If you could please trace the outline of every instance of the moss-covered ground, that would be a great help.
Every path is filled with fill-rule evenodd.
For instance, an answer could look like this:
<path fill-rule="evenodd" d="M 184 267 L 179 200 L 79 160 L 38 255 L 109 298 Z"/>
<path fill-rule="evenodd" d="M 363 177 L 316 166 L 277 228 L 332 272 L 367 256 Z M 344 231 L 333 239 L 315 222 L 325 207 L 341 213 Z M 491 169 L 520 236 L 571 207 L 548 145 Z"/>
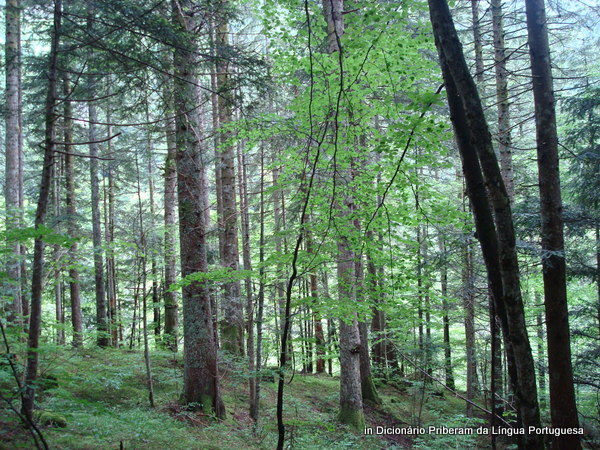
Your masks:
<path fill-rule="evenodd" d="M 271 449 L 276 447 L 276 384 L 269 380 L 261 382 L 261 419 L 255 426 L 248 416 L 246 379 L 234 364 L 223 374 L 222 385 L 227 417 L 221 423 L 197 411 L 188 411 L 178 403 L 183 384 L 181 355 L 158 351 L 152 353 L 152 362 L 156 407 L 149 407 L 143 355 L 136 351 L 105 349 L 72 350 L 57 348 L 43 354 L 41 368 L 42 378 L 36 415 L 50 448 L 69 449 Z M 374 435 L 365 434 L 364 430 L 355 431 L 337 422 L 339 398 L 339 379 L 325 375 L 296 375 L 286 380 L 285 395 L 285 415 L 288 448 L 313 449 L 446 448 L 487 448 L 486 441 L 475 436 L 398 435 L 390 432 L 376 437 L 376 426 L 407 427 L 415 424 L 449 426 L 478 425 L 464 417 L 464 402 L 450 395 L 422 388 L 418 383 L 405 383 L 403 388 L 378 385 L 383 405 L 365 407 L 366 427 L 373 427 Z M 0 449 L 35 448 L 29 434 L 3 401 L 0 407 Z M 0 381 L 4 394 L 9 394 L 11 379 L 7 376 Z"/>

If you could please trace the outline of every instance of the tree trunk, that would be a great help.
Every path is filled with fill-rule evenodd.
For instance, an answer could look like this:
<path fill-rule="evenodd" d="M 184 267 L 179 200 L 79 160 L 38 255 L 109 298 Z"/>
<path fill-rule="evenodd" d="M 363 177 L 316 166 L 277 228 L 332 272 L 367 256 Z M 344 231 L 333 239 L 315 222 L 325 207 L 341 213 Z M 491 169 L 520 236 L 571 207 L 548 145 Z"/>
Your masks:
<path fill-rule="evenodd" d="M 455 384 L 453 372 L 450 335 L 450 331 L 449 308 L 447 296 L 448 296 L 448 265 L 445 240 L 440 231 L 438 242 L 441 260 L 440 269 L 440 284 L 442 301 L 443 321 L 444 362 L 445 384 L 451 389 L 455 389 Z"/>
<path fill-rule="evenodd" d="M 21 213 L 20 183 L 21 176 L 20 169 L 22 157 L 20 143 L 22 133 L 20 117 L 20 27 L 21 8 L 20 0 L 7 0 L 5 10 L 6 29 L 5 56 L 6 63 L 5 70 L 6 83 L 5 98 L 6 103 L 5 120 L 5 190 L 6 230 L 12 230 L 21 226 Z M 10 251 L 6 267 L 8 281 L 5 285 L 4 293 L 7 298 L 12 298 L 12 310 L 8 320 L 23 324 L 23 303 L 21 289 L 21 264 L 20 259 L 21 247 L 18 241 L 9 242 Z"/>
<path fill-rule="evenodd" d="M 263 327 L 264 313 L 264 291 L 265 285 L 264 274 L 265 276 L 264 263 L 265 256 L 264 247 L 265 243 L 264 204 L 264 181 L 265 177 L 264 168 L 264 150 L 261 145 L 260 152 L 260 216 L 259 253 L 259 289 L 257 301 L 256 332 L 256 372 L 259 373 L 262 366 Z M 260 375 L 256 381 L 254 406 L 255 406 L 254 416 L 258 419 L 260 408 Z"/>
<path fill-rule="evenodd" d="M 188 47 L 176 47 L 174 65 L 176 74 L 174 102 L 176 106 L 177 181 L 179 205 L 180 247 L 182 277 L 198 272 L 206 273 L 208 269 L 207 260 L 207 251 L 204 196 L 201 195 L 203 167 L 206 163 L 206 150 L 201 139 L 197 107 L 201 103 L 197 91 L 198 77 L 192 72 L 198 65 L 196 54 L 197 48 L 193 39 Z M 209 289 L 205 282 L 195 281 L 183 288 L 184 338 L 184 399 L 186 403 L 196 403 L 201 405 L 206 414 L 214 414 L 219 418 L 225 417 L 225 409 L 220 396 L 217 356 Z M 196 27 L 190 2 L 173 0 L 173 13 L 176 26 L 183 32 L 192 33 Z"/>
<path fill-rule="evenodd" d="M 222 202 L 222 217 L 220 221 L 223 227 L 223 244 L 221 258 L 222 265 L 234 271 L 239 270 L 239 260 L 235 177 L 234 158 L 234 150 L 233 145 L 227 142 L 231 137 L 231 132 L 220 129 L 219 149 L 220 175 Z M 218 115 L 220 128 L 227 126 L 233 120 L 232 111 L 234 93 L 230 79 L 230 66 L 228 53 L 229 49 L 229 31 L 228 22 L 224 15 L 228 0 L 220 0 L 218 4 L 221 16 L 217 18 L 218 22 L 216 30 L 217 81 L 218 97 Z M 243 337 L 244 322 L 239 280 L 224 283 L 224 294 L 222 300 L 223 315 L 221 329 L 221 347 L 234 355 L 242 356 L 244 352 Z"/>
<path fill-rule="evenodd" d="M 118 325 L 119 321 L 118 318 L 116 278 L 114 247 L 115 214 L 114 171 L 113 162 L 111 160 L 106 163 L 106 171 L 108 182 L 105 186 L 105 240 L 107 245 L 106 258 L 106 281 L 107 307 L 107 317 L 110 328 L 111 344 L 114 348 L 119 346 Z M 111 106 L 107 108 L 106 120 L 109 125 L 107 127 L 107 137 L 112 136 L 112 128 Z M 106 154 L 108 158 L 113 158 L 111 140 L 107 141 Z"/>
<path fill-rule="evenodd" d="M 89 126 L 88 130 L 89 146 L 90 183 L 91 197 L 92 221 L 92 235 L 94 259 L 95 287 L 96 313 L 97 341 L 97 345 L 101 347 L 105 347 L 109 345 L 104 274 L 102 238 L 100 211 L 99 183 L 98 176 L 98 144 L 96 143 L 98 139 L 97 128 L 98 119 L 97 108 L 95 103 L 97 78 L 93 76 L 89 77 L 88 89 L 89 95 L 92 100 L 88 103 Z M 87 25 L 89 30 L 92 30 L 93 20 L 93 7 L 89 6 Z"/>
<path fill-rule="evenodd" d="M 62 7 L 62 0 L 55 0 L 49 65 L 48 74 L 48 88 L 45 106 L 45 127 L 44 156 L 41 181 L 35 219 L 35 226 L 37 230 L 44 226 L 47 211 L 51 182 L 51 176 L 56 146 L 55 140 L 57 114 L 55 110 L 57 95 L 57 58 L 61 29 Z M 22 400 L 21 412 L 31 421 L 34 405 L 39 353 L 38 353 L 41 324 L 43 275 L 44 241 L 42 235 L 35 238 L 32 273 L 31 306 L 27 358 L 25 376 L 25 390 Z"/>
<path fill-rule="evenodd" d="M 62 252 L 60 245 L 53 243 L 53 259 L 54 271 L 53 275 L 54 283 L 55 312 L 56 328 L 56 345 L 64 345 L 65 341 L 64 322 L 63 293 L 62 270 L 61 264 Z M 52 198 L 54 218 L 61 217 L 60 199 L 61 193 L 61 185 L 60 181 L 62 177 L 63 164 L 62 163 L 62 155 L 55 157 L 55 162 L 53 167 L 52 182 L 53 185 L 51 194 Z M 60 232 L 58 226 L 55 231 Z"/>
<path fill-rule="evenodd" d="M 148 396 L 150 407 L 154 408 L 154 399 L 153 380 L 150 357 L 149 346 L 147 323 L 147 294 L 146 290 L 147 278 L 147 262 L 148 248 L 146 236 L 146 231 L 144 226 L 141 187 L 139 160 L 138 154 L 136 150 L 135 159 L 135 165 L 136 169 L 138 206 L 139 230 L 140 239 L 138 249 L 138 259 L 140 260 L 141 276 L 142 321 L 142 325 L 144 348 L 144 357 L 146 373 L 146 383 L 148 391 Z"/>
<path fill-rule="evenodd" d="M 363 402 L 361 384 L 360 348 L 361 343 L 356 312 L 349 317 L 340 320 L 340 411 L 338 417 L 341 422 L 360 430 L 364 427 Z M 350 304 L 356 300 L 355 281 L 355 255 L 349 248 L 349 244 L 343 236 L 338 239 L 338 261 L 337 265 L 338 285 L 338 290 L 341 304 Z"/>
<path fill-rule="evenodd" d="M 177 252 L 176 248 L 177 236 L 177 177 L 176 160 L 177 152 L 175 119 L 168 119 L 166 127 L 167 153 L 164 172 L 164 222 L 165 226 L 164 239 L 164 262 L 165 268 L 164 276 L 165 280 L 164 299 L 164 338 L 166 346 L 173 352 L 177 352 L 178 346 L 178 328 L 179 324 L 177 292 L 171 289 L 177 278 Z M 172 86 L 168 81 L 165 90 L 165 101 L 168 114 L 172 116 L 174 112 L 174 106 L 171 92 Z"/>
<path fill-rule="evenodd" d="M 579 426 L 573 381 L 566 283 L 566 265 L 564 251 L 564 241 L 558 153 L 558 138 L 556 126 L 555 104 L 544 0 L 526 0 L 526 12 L 535 110 L 537 151 L 541 211 L 542 259 L 547 334 L 551 416 L 552 426 L 556 428 L 575 428 Z M 554 449 L 563 448 L 576 449 L 581 448 L 579 436 L 574 434 L 564 434 L 551 440 Z"/>
<path fill-rule="evenodd" d="M 463 299 L 464 315 L 465 337 L 466 369 L 467 370 L 466 379 L 467 386 L 466 391 L 467 400 L 474 401 L 477 390 L 477 370 L 475 331 L 475 292 L 472 247 L 468 236 L 465 243 L 464 252 L 463 283 Z M 468 417 L 473 417 L 473 405 L 467 401 L 466 412 Z"/>
<path fill-rule="evenodd" d="M 514 179 L 512 163 L 512 142 L 510 128 L 510 116 L 508 94 L 508 74 L 505 48 L 502 5 L 502 0 L 491 0 L 494 51 L 496 84 L 496 92 L 498 132 L 498 148 L 500 156 L 501 173 L 506 186 L 507 192 L 511 202 L 514 200 Z"/>
<path fill-rule="evenodd" d="M 465 61 L 447 3 L 443 0 L 429 0 L 430 14 L 446 87 L 454 129 L 463 161 L 463 170 L 467 184 L 467 190 L 473 209 L 477 231 L 485 261 L 497 311 L 503 322 L 504 334 L 508 333 L 506 340 L 507 350 L 512 357 L 514 366 L 510 368 L 515 392 L 518 398 L 520 418 L 525 428 L 541 426 L 537 398 L 534 365 L 525 323 L 523 303 L 520 291 L 518 264 L 515 246 L 515 237 L 509 198 L 502 180 L 478 93 Z M 522 446 L 530 448 L 541 448 L 542 436 L 534 434 L 520 436 Z M 494 217 L 491 212 L 492 205 L 494 210 Z"/>
<path fill-rule="evenodd" d="M 71 116 L 73 118 L 72 105 L 68 97 L 71 91 L 69 75 L 65 72 L 64 76 L 63 93 L 65 99 L 64 104 L 64 123 L 65 159 L 65 171 L 66 205 L 68 221 L 67 228 L 68 233 L 71 238 L 77 238 L 79 233 L 76 216 L 77 216 L 75 186 L 75 177 L 74 158 L 72 151 L 73 133 Z M 73 347 L 78 348 L 83 345 L 82 326 L 82 319 L 79 274 L 77 266 L 78 256 L 78 244 L 75 240 L 69 248 L 69 287 L 71 307 L 71 318 L 73 330 Z"/>
<path fill-rule="evenodd" d="M 253 302 L 252 281 L 250 277 L 245 278 L 246 304 L 246 312 L 247 316 L 246 321 L 248 363 L 249 375 L 248 381 L 249 395 L 249 415 L 255 422 L 258 418 L 257 413 L 258 409 L 256 404 L 257 400 L 256 391 L 257 378 L 255 374 L 255 366 L 256 362 L 255 358 L 254 335 L 254 309 Z M 247 186 L 246 161 L 240 144 L 237 148 L 238 170 L 238 178 L 240 205 L 240 213 L 242 236 L 243 270 L 252 271 L 250 245 L 250 225 L 248 207 L 249 209 Z"/>
<path fill-rule="evenodd" d="M 483 51 L 482 44 L 480 20 L 479 15 L 479 0 L 471 0 L 471 8 L 473 28 L 474 47 L 475 55 L 475 67 L 476 73 L 475 75 L 479 83 L 483 82 L 484 69 L 483 56 Z"/>

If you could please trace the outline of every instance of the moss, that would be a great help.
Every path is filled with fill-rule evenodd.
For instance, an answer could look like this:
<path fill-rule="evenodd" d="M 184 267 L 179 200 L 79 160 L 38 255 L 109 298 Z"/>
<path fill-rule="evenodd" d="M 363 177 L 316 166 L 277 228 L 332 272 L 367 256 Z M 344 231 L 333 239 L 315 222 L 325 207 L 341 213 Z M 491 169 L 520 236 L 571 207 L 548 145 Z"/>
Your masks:
<path fill-rule="evenodd" d="M 243 347 L 244 346 L 240 347 L 241 342 L 240 337 L 240 328 L 236 326 L 223 323 L 221 326 L 221 346 L 222 350 L 228 352 L 232 355 L 237 356 L 243 356 Z"/>
<path fill-rule="evenodd" d="M 357 430 L 363 430 L 365 426 L 365 423 L 363 411 L 361 409 L 357 410 L 344 405 L 342 405 L 340 410 L 338 414 L 338 419 L 341 423 L 346 424 Z"/>
<path fill-rule="evenodd" d="M 372 377 L 367 377 L 362 380 L 361 384 L 363 400 L 368 403 L 376 405 L 381 405 L 382 401 L 378 393 Z"/>
<path fill-rule="evenodd" d="M 67 428 L 67 421 L 65 417 L 57 413 L 52 412 L 48 411 L 39 410 L 34 413 L 35 421 L 44 426 L 51 426 L 63 428 Z"/>

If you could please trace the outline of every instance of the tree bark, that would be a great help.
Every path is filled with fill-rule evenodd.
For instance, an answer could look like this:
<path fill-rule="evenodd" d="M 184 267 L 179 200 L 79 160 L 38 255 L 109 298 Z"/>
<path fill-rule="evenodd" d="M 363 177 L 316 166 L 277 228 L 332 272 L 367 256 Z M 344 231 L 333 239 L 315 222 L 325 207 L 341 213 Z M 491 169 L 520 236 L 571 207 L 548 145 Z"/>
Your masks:
<path fill-rule="evenodd" d="M 190 2 L 173 0 L 173 14 L 176 28 L 192 37 L 191 42 L 184 46 L 177 47 L 175 51 L 174 67 L 176 73 L 174 102 L 176 106 L 177 180 L 179 208 L 181 270 L 183 277 L 199 272 L 204 273 L 208 272 L 207 257 L 206 224 L 204 197 L 201 193 L 203 185 L 202 175 L 206 157 L 206 150 L 202 144 L 197 107 L 200 103 L 196 86 L 199 80 L 193 71 L 198 65 L 196 54 L 197 50 L 192 33 L 197 28 Z M 220 395 L 216 345 L 213 324 L 209 289 L 205 282 L 195 281 L 183 288 L 184 339 L 184 399 L 186 403 L 199 403 L 207 414 L 214 414 L 219 418 L 225 417 L 225 409 Z"/>
<path fill-rule="evenodd" d="M 89 77 L 88 90 L 89 95 L 92 100 L 88 104 L 88 114 L 89 122 L 88 126 L 89 150 L 90 183 L 91 197 L 92 221 L 92 234 L 95 283 L 96 316 L 97 338 L 97 345 L 101 347 L 105 347 L 109 345 L 109 340 L 105 289 L 102 238 L 100 211 L 99 180 L 98 179 L 98 140 L 97 127 L 98 119 L 97 108 L 95 103 L 97 78 L 93 76 Z M 92 30 L 93 20 L 93 6 L 89 8 L 87 23 L 88 29 Z"/>
<path fill-rule="evenodd" d="M 506 341 L 507 351 L 513 355 L 514 370 L 511 377 L 518 400 L 520 417 L 526 429 L 531 426 L 539 428 L 540 420 L 536 389 L 534 365 L 525 323 L 523 303 L 520 291 L 518 265 L 515 246 L 515 239 L 510 202 L 502 179 L 478 93 L 465 61 L 447 3 L 443 0 L 429 0 L 430 15 L 446 88 L 454 128 L 463 164 L 463 170 L 467 184 L 467 190 L 473 209 L 477 231 L 498 313 L 503 323 L 504 332 L 508 333 Z M 530 433 L 520 437 L 522 446 L 529 448 L 541 448 L 542 436 Z M 494 216 L 490 213 L 493 205 Z"/>
<path fill-rule="evenodd" d="M 507 61 L 505 48 L 502 3 L 502 0 L 491 0 L 495 69 L 498 134 L 498 148 L 500 156 L 501 173 L 506 186 L 507 192 L 512 203 L 514 199 L 514 179 L 512 163 L 512 142 L 510 128 L 510 117 L 508 93 L 508 80 Z"/>
<path fill-rule="evenodd" d="M 64 122 L 65 160 L 65 171 L 66 209 L 68 219 L 67 228 L 68 233 L 71 238 L 77 238 L 79 233 L 77 222 L 77 216 L 75 186 L 75 177 L 74 156 L 72 152 L 73 133 L 71 116 L 73 118 L 72 104 L 68 97 L 71 91 L 69 75 L 66 72 L 63 76 L 63 94 L 65 99 L 64 104 L 64 113 L 65 117 Z M 71 310 L 71 318 L 73 330 L 73 339 L 72 343 L 73 347 L 78 348 L 83 345 L 83 333 L 80 289 L 79 272 L 77 267 L 78 255 L 78 244 L 75 240 L 68 250 L 69 254 L 69 286 Z"/>
<path fill-rule="evenodd" d="M 165 226 L 164 239 L 164 262 L 165 268 L 164 276 L 165 280 L 164 299 L 164 337 L 166 346 L 173 352 L 177 352 L 178 346 L 178 328 L 179 324 L 177 292 L 171 289 L 177 278 L 177 252 L 176 248 L 177 236 L 177 174 L 176 163 L 177 151 L 175 119 L 168 119 L 166 127 L 167 153 L 164 172 L 164 222 Z M 174 106 L 171 92 L 172 87 L 171 83 L 167 82 L 164 95 L 167 110 L 169 115 L 174 114 Z"/>
<path fill-rule="evenodd" d="M 561 195 L 559 169 L 558 145 L 553 84 L 544 0 L 526 0 L 526 12 L 535 112 L 538 171 L 541 209 L 542 260 L 548 351 L 551 421 L 554 428 L 577 428 L 579 424 L 573 382 L 566 282 L 566 264 L 565 260 Z M 563 434 L 552 439 L 553 448 L 580 449 L 581 445 L 578 435 Z"/>
<path fill-rule="evenodd" d="M 54 5 L 53 23 L 48 74 L 48 88 L 45 106 L 45 130 L 43 166 L 35 220 L 36 229 L 42 228 L 45 223 L 51 184 L 51 176 L 56 146 L 56 124 L 57 114 L 56 110 L 57 88 L 57 56 L 61 30 L 62 8 L 62 0 L 55 0 Z M 34 405 L 39 353 L 38 353 L 41 324 L 44 251 L 44 241 L 42 235 L 35 238 L 32 273 L 31 306 L 27 358 L 25 376 L 25 390 L 22 400 L 21 412 L 31 421 Z"/>
<path fill-rule="evenodd" d="M 448 263 L 447 259 L 445 239 L 441 233 L 438 236 L 438 242 L 441 260 L 440 271 L 440 284 L 442 301 L 443 321 L 444 362 L 445 384 L 451 389 L 455 389 L 455 385 L 452 361 L 452 350 L 450 338 L 450 327 L 448 297 Z"/>
<path fill-rule="evenodd" d="M 220 221 L 223 227 L 223 242 L 221 260 L 223 266 L 234 271 L 239 271 L 239 259 L 235 177 L 234 156 L 234 149 L 232 144 L 227 142 L 231 137 L 231 132 L 224 129 L 233 119 L 232 110 L 234 93 L 230 79 L 230 66 L 228 53 L 229 45 L 229 29 L 225 11 L 229 0 L 220 0 L 218 4 L 220 15 L 217 19 L 216 37 L 217 85 L 218 94 L 219 144 L 220 179 L 222 202 L 222 217 Z M 244 352 L 243 337 L 244 322 L 240 291 L 240 282 L 236 280 L 224 283 L 222 303 L 221 345 L 223 349 L 234 355 L 242 356 Z"/>
<path fill-rule="evenodd" d="M 20 31 L 21 9 L 20 0 L 7 0 L 5 10 L 6 31 L 5 50 L 5 77 L 6 81 L 5 100 L 6 104 L 5 121 L 5 189 L 6 229 L 13 230 L 21 225 L 21 211 L 20 184 L 21 174 L 20 169 L 22 157 L 20 143 L 22 131 L 20 117 Z M 10 251 L 6 265 L 8 281 L 5 285 L 5 293 L 8 298 L 12 298 L 12 310 L 8 320 L 23 324 L 23 303 L 21 289 L 21 264 L 20 259 L 21 247 L 19 242 L 16 240 L 9 243 Z"/>

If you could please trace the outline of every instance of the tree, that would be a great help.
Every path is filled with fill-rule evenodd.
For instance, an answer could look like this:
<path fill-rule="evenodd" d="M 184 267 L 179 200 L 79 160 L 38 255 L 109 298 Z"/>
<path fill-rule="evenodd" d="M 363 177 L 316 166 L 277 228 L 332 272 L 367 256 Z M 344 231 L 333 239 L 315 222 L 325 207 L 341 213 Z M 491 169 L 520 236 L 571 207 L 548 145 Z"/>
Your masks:
<path fill-rule="evenodd" d="M 526 0 L 526 9 L 535 111 L 538 172 L 540 196 L 542 251 L 542 259 L 550 383 L 550 400 L 552 425 L 557 428 L 565 427 L 578 428 L 578 420 L 572 372 L 569 323 L 566 282 L 566 264 L 564 252 L 564 241 L 558 153 L 558 138 L 556 123 L 554 94 L 544 0 Z M 579 436 L 566 434 L 553 438 L 553 448 L 581 448 Z"/>
<path fill-rule="evenodd" d="M 31 310 L 28 339 L 28 347 L 25 377 L 25 392 L 22 398 L 22 413 L 32 422 L 39 357 L 38 351 L 41 327 L 42 299 L 44 259 L 44 234 L 47 233 L 45 222 L 48 206 L 51 183 L 51 177 L 56 147 L 56 132 L 57 114 L 56 110 L 57 96 L 57 71 L 58 51 L 61 33 L 62 9 L 62 0 L 55 0 L 54 7 L 52 32 L 48 71 L 48 85 L 45 106 L 45 126 L 44 159 L 35 218 L 35 227 L 38 234 L 35 239 L 33 265 L 32 269 Z"/>
<path fill-rule="evenodd" d="M 6 86 L 5 95 L 6 106 L 5 121 L 5 189 L 6 229 L 18 228 L 21 224 L 21 200 L 22 172 L 21 168 L 22 154 L 22 148 L 20 144 L 22 137 L 21 122 L 20 91 L 21 87 L 20 72 L 21 57 L 20 52 L 20 31 L 21 9 L 20 0 L 8 0 L 5 9 L 6 30 L 5 53 L 6 62 L 5 71 Z M 12 317 L 18 322 L 22 321 L 24 298 L 21 294 L 21 275 L 20 244 L 17 239 L 9 243 L 12 255 L 7 262 L 7 274 L 9 279 L 7 296 L 12 299 Z"/>
<path fill-rule="evenodd" d="M 478 236 L 484 257 L 497 313 L 501 318 L 507 348 L 513 367 L 509 368 L 513 388 L 517 396 L 520 419 L 525 427 L 539 427 L 540 419 L 536 390 L 534 364 L 524 319 L 524 309 L 520 290 L 518 265 L 515 246 L 515 236 L 509 199 L 502 178 L 477 90 L 466 64 L 447 3 L 443 0 L 429 0 L 430 15 L 447 94 L 454 130 L 462 160 L 468 195 L 472 206 Z M 530 448 L 541 448 L 541 436 L 529 433 L 522 437 L 523 446 Z"/>
<path fill-rule="evenodd" d="M 218 1 L 216 36 L 216 61 L 218 101 L 219 143 L 217 163 L 219 167 L 221 203 L 221 216 L 219 220 L 223 235 L 223 242 L 221 250 L 221 261 L 223 266 L 233 271 L 239 270 L 239 256 L 236 197 L 235 169 L 234 164 L 234 147 L 229 141 L 232 136 L 226 128 L 233 119 L 232 111 L 234 90 L 230 79 L 229 32 L 227 16 L 228 0 Z M 244 351 L 243 339 L 244 321 L 242 311 L 240 281 L 235 279 L 224 284 L 224 295 L 222 300 L 223 318 L 223 323 L 221 331 L 222 348 L 236 355 L 243 355 Z"/>
<path fill-rule="evenodd" d="M 179 204 L 180 253 L 182 277 L 207 273 L 206 216 L 204 198 L 201 194 L 204 184 L 202 177 L 206 172 L 202 170 L 206 163 L 206 149 L 203 145 L 197 107 L 200 103 L 198 96 L 198 77 L 193 73 L 198 63 L 194 32 L 196 25 L 191 2 L 173 0 L 173 18 L 176 29 L 191 41 L 180 40 L 174 54 L 175 82 L 174 100 L 176 105 L 177 184 Z M 220 394 L 215 336 L 213 328 L 213 315 L 207 283 L 202 280 L 193 280 L 183 288 L 184 348 L 184 399 L 187 404 L 199 404 L 205 412 L 221 418 L 225 417 L 225 409 Z"/>

